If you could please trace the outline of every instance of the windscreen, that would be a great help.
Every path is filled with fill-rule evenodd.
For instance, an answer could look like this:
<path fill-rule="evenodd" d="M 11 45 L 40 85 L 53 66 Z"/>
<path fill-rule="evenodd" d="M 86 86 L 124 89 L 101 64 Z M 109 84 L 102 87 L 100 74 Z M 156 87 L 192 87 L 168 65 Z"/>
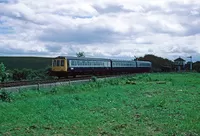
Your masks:
<path fill-rule="evenodd" d="M 53 68 L 54 67 L 64 66 L 64 60 L 56 59 L 52 61 Z"/>

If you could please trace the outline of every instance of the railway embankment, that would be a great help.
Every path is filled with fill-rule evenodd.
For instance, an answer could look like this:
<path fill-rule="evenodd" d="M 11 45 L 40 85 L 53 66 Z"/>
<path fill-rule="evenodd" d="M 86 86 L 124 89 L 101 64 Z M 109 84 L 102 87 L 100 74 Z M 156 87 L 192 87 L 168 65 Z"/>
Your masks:
<path fill-rule="evenodd" d="M 26 83 L 20 82 L 14 82 L 11 84 L 6 85 L 6 82 L 5 85 L 7 87 L 4 87 L 0 88 L 2 90 L 9 92 L 17 92 L 29 90 L 40 90 L 46 88 L 53 88 L 58 86 L 67 85 L 71 85 L 87 83 L 91 81 L 98 80 L 110 79 L 114 78 L 118 78 L 123 76 L 118 75 L 116 76 L 107 76 L 101 77 L 103 76 L 97 77 L 93 77 L 85 76 L 87 77 L 82 77 L 67 79 L 56 80 L 40 81 L 33 83 L 35 82 L 24 82 Z M 23 85 L 20 85 L 21 84 Z"/>

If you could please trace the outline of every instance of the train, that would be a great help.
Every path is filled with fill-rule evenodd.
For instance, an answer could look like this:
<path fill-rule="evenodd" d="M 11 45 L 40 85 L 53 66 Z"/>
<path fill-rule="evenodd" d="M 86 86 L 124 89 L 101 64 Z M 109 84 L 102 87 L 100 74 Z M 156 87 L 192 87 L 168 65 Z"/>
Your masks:
<path fill-rule="evenodd" d="M 111 59 L 101 58 L 93 58 L 81 57 L 63 56 L 59 56 L 52 59 L 52 61 L 51 76 L 57 76 L 58 78 L 71 76 L 75 77 L 78 75 L 104 75 L 111 74 L 109 75 L 116 74 L 120 74 L 139 73 L 143 73 L 150 72 L 152 67 L 152 63 L 148 61 L 144 61 L 124 60 Z"/>

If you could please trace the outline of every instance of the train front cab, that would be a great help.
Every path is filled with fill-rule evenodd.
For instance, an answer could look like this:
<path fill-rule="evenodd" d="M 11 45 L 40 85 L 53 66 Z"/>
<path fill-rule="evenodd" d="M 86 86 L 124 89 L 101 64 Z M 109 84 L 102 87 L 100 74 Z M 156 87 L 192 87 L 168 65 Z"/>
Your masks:
<path fill-rule="evenodd" d="M 67 60 L 64 58 L 58 58 L 60 57 L 53 59 L 52 62 L 52 75 L 55 76 L 59 77 L 63 77 L 67 75 Z"/>

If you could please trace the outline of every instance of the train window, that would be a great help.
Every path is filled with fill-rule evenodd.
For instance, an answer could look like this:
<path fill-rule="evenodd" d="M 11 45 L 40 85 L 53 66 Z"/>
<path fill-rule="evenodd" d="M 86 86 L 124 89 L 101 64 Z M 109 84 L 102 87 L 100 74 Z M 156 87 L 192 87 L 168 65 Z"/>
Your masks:
<path fill-rule="evenodd" d="M 104 64 L 105 63 L 101 62 L 101 66 L 104 66 Z"/>
<path fill-rule="evenodd" d="M 78 61 L 76 59 L 74 62 L 74 66 L 78 66 Z"/>
<path fill-rule="evenodd" d="M 78 66 L 78 61 L 75 61 L 74 64 L 76 66 Z"/>
<path fill-rule="evenodd" d="M 69 61 L 71 62 L 71 66 L 75 66 L 76 64 L 76 62 L 74 61 Z"/>
<path fill-rule="evenodd" d="M 77 61 L 77 66 L 80 66 L 80 61 Z"/>
<path fill-rule="evenodd" d="M 147 67 L 151 66 L 150 65 L 149 63 L 140 63 L 140 66 Z"/>
<path fill-rule="evenodd" d="M 84 66 L 87 66 L 87 61 L 84 61 Z"/>
<path fill-rule="evenodd" d="M 53 60 L 53 66 L 56 66 L 56 60 Z"/>
<path fill-rule="evenodd" d="M 61 60 L 61 66 L 64 66 L 64 60 Z"/>
<path fill-rule="evenodd" d="M 60 66 L 60 60 L 57 60 L 57 66 Z"/>
<path fill-rule="evenodd" d="M 82 66 L 83 66 L 83 61 L 79 61 L 79 65 Z"/>
<path fill-rule="evenodd" d="M 69 62 L 70 66 L 74 66 L 74 61 L 70 60 Z"/>

